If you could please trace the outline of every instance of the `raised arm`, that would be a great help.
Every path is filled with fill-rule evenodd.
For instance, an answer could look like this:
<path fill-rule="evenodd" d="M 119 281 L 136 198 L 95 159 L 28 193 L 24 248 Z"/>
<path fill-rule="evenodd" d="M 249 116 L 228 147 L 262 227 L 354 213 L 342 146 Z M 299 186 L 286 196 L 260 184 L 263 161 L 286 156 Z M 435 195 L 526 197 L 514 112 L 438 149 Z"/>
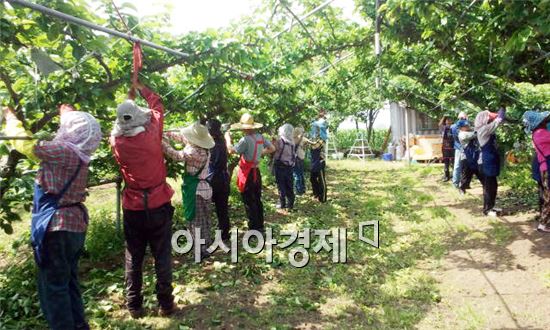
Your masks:
<path fill-rule="evenodd" d="M 506 110 L 504 108 L 500 108 L 498 112 L 497 116 L 492 122 L 487 124 L 484 133 L 485 135 L 489 135 L 493 134 L 500 125 L 504 119 Z"/>
<path fill-rule="evenodd" d="M 171 159 L 177 161 L 184 162 L 188 160 L 189 159 L 189 155 L 184 152 L 184 150 L 178 150 L 174 149 L 166 139 L 163 139 L 162 144 L 163 151 L 166 156 Z"/>
<path fill-rule="evenodd" d="M 149 109 L 153 110 L 153 117 L 157 119 L 160 125 L 160 135 L 161 139 L 162 137 L 164 118 L 164 107 L 161 99 L 159 95 L 154 92 L 146 86 L 141 83 L 137 81 L 132 83 L 132 88 L 138 90 L 143 98 L 147 101 Z"/>
<path fill-rule="evenodd" d="M 164 136 L 169 139 L 177 142 L 186 144 L 188 143 L 184 136 L 178 131 L 169 131 L 164 133 Z"/>

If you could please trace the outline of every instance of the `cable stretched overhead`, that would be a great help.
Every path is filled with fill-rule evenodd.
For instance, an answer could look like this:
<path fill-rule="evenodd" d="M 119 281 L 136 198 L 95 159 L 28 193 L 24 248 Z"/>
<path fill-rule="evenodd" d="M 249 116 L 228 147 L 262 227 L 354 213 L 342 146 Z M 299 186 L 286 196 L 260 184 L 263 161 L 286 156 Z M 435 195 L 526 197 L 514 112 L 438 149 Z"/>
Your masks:
<path fill-rule="evenodd" d="M 22 0 L 7 0 L 10 4 L 15 4 L 29 8 L 70 23 L 80 25 L 90 29 L 99 31 L 134 42 L 138 42 L 145 46 L 157 49 L 185 59 L 192 57 L 189 54 L 162 46 L 140 38 L 108 28 L 104 27 L 82 19 L 61 12 L 41 5 Z"/>

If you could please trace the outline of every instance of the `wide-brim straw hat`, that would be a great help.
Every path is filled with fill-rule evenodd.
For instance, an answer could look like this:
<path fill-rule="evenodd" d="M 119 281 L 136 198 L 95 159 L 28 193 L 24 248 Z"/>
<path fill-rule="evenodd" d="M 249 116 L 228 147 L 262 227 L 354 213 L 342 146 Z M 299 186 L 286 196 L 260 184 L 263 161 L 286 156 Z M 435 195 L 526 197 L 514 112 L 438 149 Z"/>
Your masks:
<path fill-rule="evenodd" d="M 231 125 L 231 129 L 257 129 L 263 127 L 263 124 L 255 122 L 253 117 L 250 113 L 246 113 L 241 116 L 239 123 L 236 123 Z"/>
<path fill-rule="evenodd" d="M 203 125 L 198 122 L 196 122 L 191 125 L 181 129 L 181 133 L 189 143 L 205 149 L 211 149 L 215 144 L 214 140 L 209 133 L 207 127 Z"/>

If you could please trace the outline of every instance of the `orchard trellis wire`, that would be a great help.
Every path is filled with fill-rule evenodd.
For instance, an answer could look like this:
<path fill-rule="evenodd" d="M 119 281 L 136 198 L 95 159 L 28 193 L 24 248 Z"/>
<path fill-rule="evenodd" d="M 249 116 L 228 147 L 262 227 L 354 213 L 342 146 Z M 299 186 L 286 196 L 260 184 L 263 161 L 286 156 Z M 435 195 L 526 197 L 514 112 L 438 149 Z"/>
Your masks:
<path fill-rule="evenodd" d="M 154 43 L 137 37 L 95 24 L 86 20 L 81 19 L 61 12 L 41 5 L 22 0 L 6 0 L 7 2 L 23 6 L 40 12 L 46 15 L 54 17 L 68 22 L 86 27 L 90 29 L 99 31 L 128 40 L 132 42 L 138 42 L 142 45 L 160 50 L 185 59 L 189 59 L 192 55 L 163 46 Z"/>

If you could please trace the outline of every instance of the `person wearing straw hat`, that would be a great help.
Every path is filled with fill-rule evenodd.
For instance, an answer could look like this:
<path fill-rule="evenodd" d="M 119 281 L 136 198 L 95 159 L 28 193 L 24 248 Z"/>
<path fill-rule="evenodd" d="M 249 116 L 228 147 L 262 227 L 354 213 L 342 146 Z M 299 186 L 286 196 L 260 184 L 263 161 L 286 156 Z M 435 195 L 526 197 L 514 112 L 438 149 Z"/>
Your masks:
<path fill-rule="evenodd" d="M 550 176 L 548 172 L 550 168 L 550 133 L 548 126 L 550 119 L 550 112 L 546 111 L 544 112 L 526 111 L 523 116 L 523 121 L 526 133 L 531 134 L 534 148 L 535 148 L 537 159 L 536 165 L 532 169 L 538 172 L 533 175 L 539 177 L 542 188 L 542 206 L 540 209 L 539 223 L 537 227 L 538 232 L 550 233 Z"/>
<path fill-rule="evenodd" d="M 91 156 L 99 145 L 102 137 L 100 126 L 96 119 L 88 113 L 75 110 L 72 106 L 64 105 L 59 107 L 60 117 L 60 126 L 52 141 L 31 140 L 14 142 L 13 147 L 31 159 L 41 162 L 35 182 L 31 227 L 31 241 L 38 270 L 38 290 L 41 309 L 51 329 L 90 329 L 86 321 L 78 277 L 78 263 L 83 251 L 88 223 L 88 212 L 83 203 L 86 197 L 87 181 Z M 29 136 L 17 118 L 12 109 L 6 108 L 6 130 L 12 136 Z"/>
<path fill-rule="evenodd" d="M 261 200 L 261 175 L 258 167 L 261 156 L 275 151 L 275 147 L 256 130 L 264 126 L 263 124 L 255 122 L 253 117 L 250 113 L 246 113 L 241 116 L 239 123 L 231 125 L 231 129 L 236 130 L 242 130 L 244 135 L 237 144 L 233 146 L 231 140 L 231 135 L 228 130 L 225 135 L 227 145 L 228 153 L 240 155 L 239 168 L 237 175 L 237 185 L 242 197 L 249 222 L 249 229 L 264 232 L 264 221 L 263 204 Z"/>
<path fill-rule="evenodd" d="M 189 223 L 189 227 L 195 244 L 199 244 L 199 239 L 204 239 L 205 243 L 201 247 L 201 253 L 200 260 L 209 256 L 207 249 L 212 243 L 210 232 L 211 223 L 210 218 L 210 210 L 209 206 L 212 196 L 212 188 L 206 179 L 208 175 L 208 167 L 210 156 L 210 149 L 216 145 L 206 126 L 196 122 L 182 129 L 178 132 L 169 132 L 165 133 L 166 140 L 171 140 L 185 144 L 184 150 L 178 151 L 171 147 L 169 141 L 163 140 L 163 149 L 165 154 L 171 159 L 185 163 L 182 187 L 182 198 L 185 221 Z"/>
<path fill-rule="evenodd" d="M 142 269 L 147 245 L 149 245 L 154 258 L 157 281 L 156 286 L 156 293 L 160 309 L 160 314 L 164 316 L 172 314 L 175 310 L 172 281 L 171 229 L 174 209 L 170 203 L 174 192 L 166 180 L 167 174 L 162 146 L 164 119 L 164 107 L 160 97 L 138 81 L 134 81 L 127 100 L 118 106 L 116 122 L 111 133 L 110 141 L 115 159 L 119 165 L 125 184 L 122 200 L 124 229 L 124 235 L 126 243 L 125 260 L 125 274 L 127 307 L 132 318 L 139 318 L 144 316 L 142 288 Z M 148 108 L 139 107 L 133 100 L 135 88 L 148 103 Z"/>

